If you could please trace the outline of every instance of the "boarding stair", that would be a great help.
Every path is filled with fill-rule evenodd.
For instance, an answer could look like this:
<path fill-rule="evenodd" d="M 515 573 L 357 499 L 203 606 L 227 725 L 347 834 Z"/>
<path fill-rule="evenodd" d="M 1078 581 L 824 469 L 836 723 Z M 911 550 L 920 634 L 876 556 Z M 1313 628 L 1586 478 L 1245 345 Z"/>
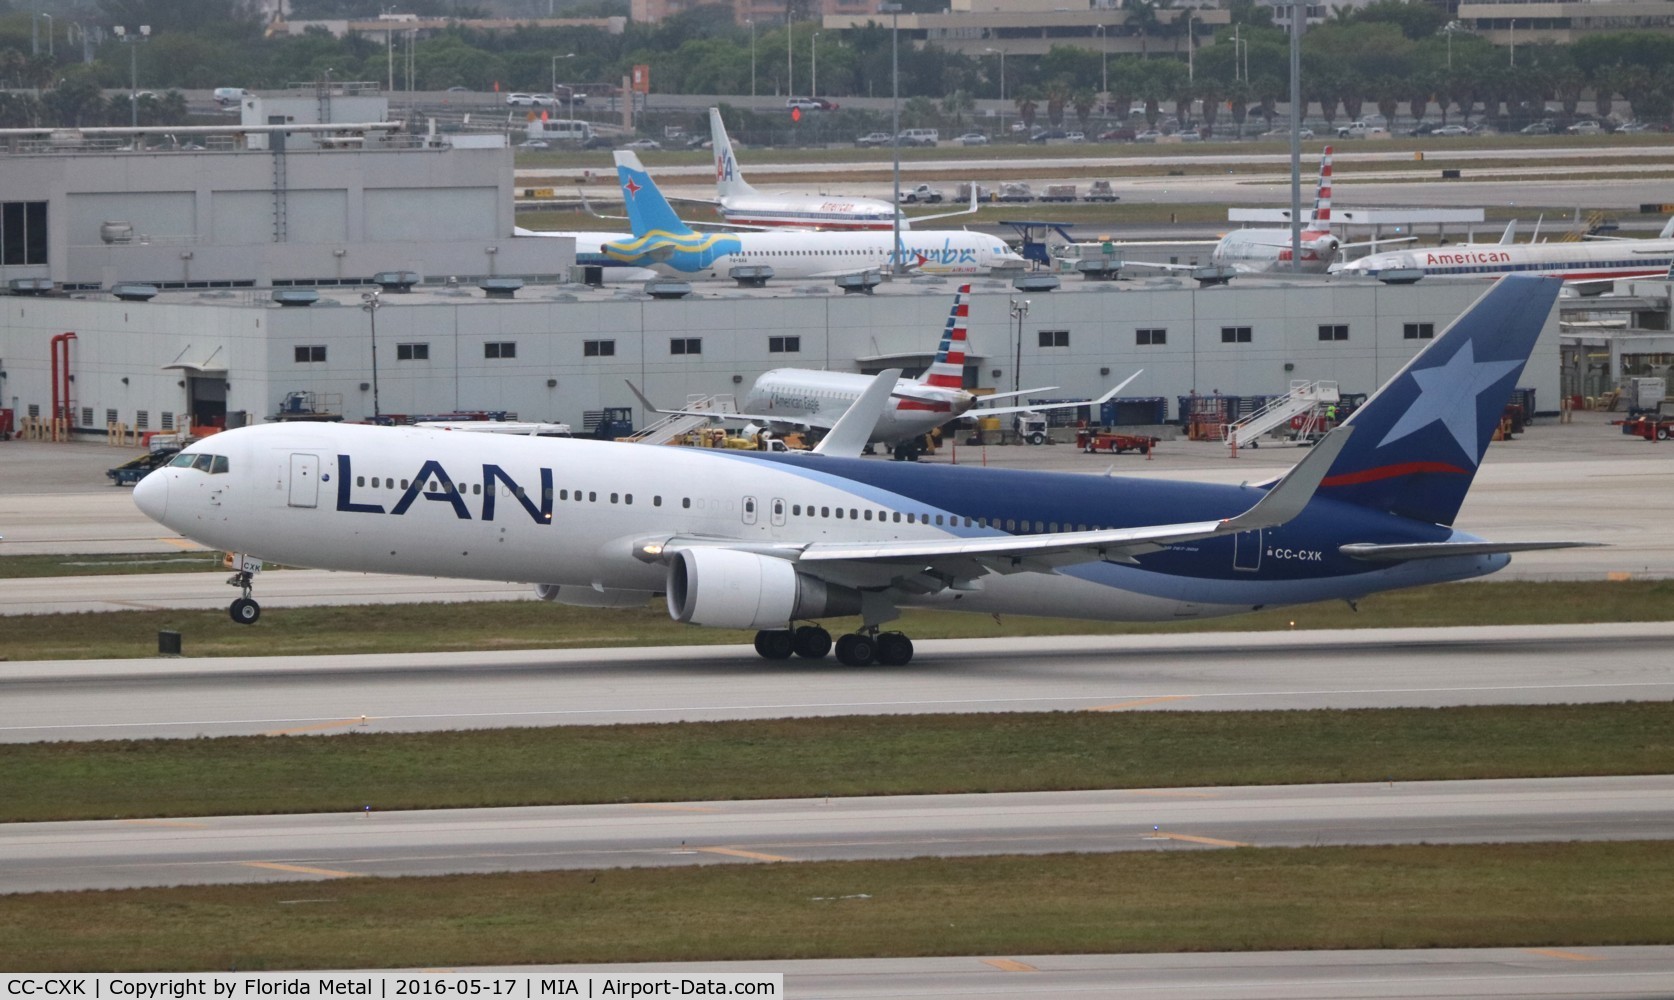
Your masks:
<path fill-rule="evenodd" d="M 1303 426 L 1298 433 L 1299 437 L 1307 436 L 1309 432 L 1323 430 L 1322 407 L 1338 403 L 1339 397 L 1338 382 L 1293 380 L 1287 394 L 1274 398 L 1262 407 L 1236 421 L 1224 425 L 1223 440 L 1233 451 L 1252 446 L 1264 435 L 1301 417 Z"/>
<path fill-rule="evenodd" d="M 1610 219 L 1605 213 L 1598 211 L 1593 211 L 1587 217 L 1584 224 L 1563 234 L 1558 238 L 1556 242 L 1581 242 L 1605 229 Z"/>
<path fill-rule="evenodd" d="M 701 427 L 738 412 L 735 397 L 731 394 L 691 395 L 679 412 L 669 414 L 626 439 L 634 443 L 657 444 L 667 444 Z"/>

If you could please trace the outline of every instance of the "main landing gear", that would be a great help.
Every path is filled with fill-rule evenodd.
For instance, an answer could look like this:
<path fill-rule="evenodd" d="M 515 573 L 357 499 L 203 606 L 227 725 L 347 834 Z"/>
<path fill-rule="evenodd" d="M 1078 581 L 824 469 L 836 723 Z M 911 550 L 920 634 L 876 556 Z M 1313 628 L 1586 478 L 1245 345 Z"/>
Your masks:
<path fill-rule="evenodd" d="M 240 588 L 242 596 L 232 601 L 229 607 L 229 614 L 233 622 L 245 625 L 255 624 L 259 619 L 261 612 L 259 604 L 251 596 L 253 585 L 253 574 L 248 571 L 240 571 L 228 579 L 227 583 Z"/>
<path fill-rule="evenodd" d="M 899 632 L 878 632 L 875 627 L 842 636 L 834 642 L 838 661 L 849 666 L 863 666 L 876 663 L 887 666 L 902 666 L 911 661 L 914 651 L 911 639 Z M 833 647 L 832 637 L 825 629 L 815 625 L 806 625 L 793 629 L 760 630 L 755 635 L 754 646 L 759 655 L 769 660 L 785 660 L 794 655 L 809 659 L 822 659 Z"/>

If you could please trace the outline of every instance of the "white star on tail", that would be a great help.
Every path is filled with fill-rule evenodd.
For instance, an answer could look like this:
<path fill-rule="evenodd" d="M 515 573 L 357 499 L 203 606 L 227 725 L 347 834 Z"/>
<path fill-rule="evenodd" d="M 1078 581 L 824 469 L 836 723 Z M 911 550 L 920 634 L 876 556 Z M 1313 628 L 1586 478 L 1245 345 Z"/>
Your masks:
<path fill-rule="evenodd" d="M 1380 442 L 1381 446 L 1412 434 L 1436 421 L 1442 422 L 1472 463 L 1477 460 L 1478 439 L 1477 402 L 1480 393 L 1520 367 L 1519 361 L 1475 361 L 1473 343 L 1468 339 L 1446 364 L 1410 372 L 1420 391 L 1418 397 Z"/>

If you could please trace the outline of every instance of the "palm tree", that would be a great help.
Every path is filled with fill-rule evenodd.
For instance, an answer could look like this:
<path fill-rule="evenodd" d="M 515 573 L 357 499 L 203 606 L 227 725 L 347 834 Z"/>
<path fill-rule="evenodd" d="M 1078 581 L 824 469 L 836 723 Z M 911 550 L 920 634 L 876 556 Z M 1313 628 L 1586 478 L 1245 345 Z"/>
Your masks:
<path fill-rule="evenodd" d="M 1055 128 L 1062 127 L 1065 109 L 1071 98 L 1071 88 L 1067 79 L 1059 77 L 1047 83 L 1045 91 L 1049 124 Z"/>
<path fill-rule="evenodd" d="M 975 109 L 975 100 L 969 93 L 963 90 L 954 90 L 941 101 L 941 111 L 951 122 L 956 127 L 962 125 L 966 115 Z"/>
<path fill-rule="evenodd" d="M 1087 87 L 1074 89 L 1071 95 L 1071 105 L 1074 109 L 1080 126 L 1084 132 L 1089 130 L 1091 115 L 1097 104 L 1097 96 Z"/>
<path fill-rule="evenodd" d="M 1017 109 L 1018 118 L 1023 124 L 1026 132 L 1032 130 L 1039 105 L 1037 92 L 1031 84 L 1021 89 L 1014 98 L 1014 103 Z"/>
<path fill-rule="evenodd" d="M 1127 17 L 1124 24 L 1130 29 L 1136 30 L 1141 40 L 1141 59 L 1148 59 L 1148 41 L 1151 33 L 1155 31 L 1160 23 L 1156 13 L 1156 3 L 1151 0 L 1135 0 L 1127 8 Z"/>

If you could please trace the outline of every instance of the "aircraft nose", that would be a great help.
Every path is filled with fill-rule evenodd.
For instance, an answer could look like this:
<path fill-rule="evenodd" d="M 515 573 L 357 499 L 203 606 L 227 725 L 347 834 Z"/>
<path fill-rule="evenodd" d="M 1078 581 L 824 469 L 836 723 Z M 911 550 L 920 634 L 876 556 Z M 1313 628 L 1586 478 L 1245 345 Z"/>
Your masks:
<path fill-rule="evenodd" d="M 135 504 L 146 516 L 162 524 L 166 515 L 169 481 L 169 473 L 165 470 L 159 470 L 146 476 L 135 485 L 133 495 Z"/>

